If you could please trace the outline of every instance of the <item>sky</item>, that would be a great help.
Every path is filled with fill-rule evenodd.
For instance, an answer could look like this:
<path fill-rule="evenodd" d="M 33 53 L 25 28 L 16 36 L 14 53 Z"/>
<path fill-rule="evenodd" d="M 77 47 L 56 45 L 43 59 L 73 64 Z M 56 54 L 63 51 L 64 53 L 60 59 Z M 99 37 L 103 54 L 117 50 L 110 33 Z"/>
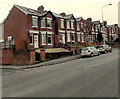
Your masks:
<path fill-rule="evenodd" d="M 90 18 L 88 17 L 92 18 L 93 21 L 98 21 L 98 20 L 102 22 L 102 7 L 106 5 L 111 3 L 112 5 L 104 7 L 103 10 L 103 18 L 106 22 L 107 20 L 108 25 L 117 24 L 118 24 L 118 4 L 119 0 L 0 0 L 0 22 L 2 22 L 7 16 L 9 12 L 13 6 L 15 4 L 23 6 L 34 9 L 35 9 L 39 8 L 37 7 L 43 5 L 45 10 L 49 10 L 51 11 L 60 14 L 58 13 L 65 12 L 67 14 L 73 14 L 75 18 L 79 17 L 83 17 L 85 19 Z"/>

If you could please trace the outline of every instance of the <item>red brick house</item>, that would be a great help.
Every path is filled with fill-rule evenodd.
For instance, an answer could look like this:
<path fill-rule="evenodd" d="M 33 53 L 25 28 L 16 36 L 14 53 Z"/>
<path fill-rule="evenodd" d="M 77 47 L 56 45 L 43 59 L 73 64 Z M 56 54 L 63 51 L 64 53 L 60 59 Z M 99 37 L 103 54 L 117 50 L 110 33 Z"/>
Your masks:
<path fill-rule="evenodd" d="M 85 20 L 81 17 L 77 18 L 76 19 L 76 30 L 77 38 L 77 42 L 81 44 L 82 43 L 84 43 L 84 34 L 83 30 L 85 22 Z"/>
<path fill-rule="evenodd" d="M 51 11 L 44 11 L 44 7 L 42 6 L 39 7 L 37 11 L 32 9 L 16 5 L 15 4 L 9 14 L 4 23 L 5 23 L 5 35 L 4 37 L 5 41 L 11 36 L 13 39 L 15 43 L 17 49 L 21 49 L 21 47 L 26 49 L 37 48 L 44 46 L 45 47 L 53 47 L 54 45 L 54 36 L 55 32 L 54 25 L 54 21 L 55 19 Z"/>
<path fill-rule="evenodd" d="M 97 42 L 98 29 L 100 32 L 101 30 L 101 25 L 100 21 L 93 21 L 92 24 L 92 30 L 93 34 L 92 32 L 93 36 L 93 42 Z"/>
<path fill-rule="evenodd" d="M 120 34 L 116 31 L 118 31 L 118 26 L 114 25 L 114 27 L 109 27 L 105 22 L 101 24 L 99 21 L 94 22 L 93 23 L 91 18 L 88 18 L 85 20 L 81 17 L 75 19 L 74 15 L 72 14 L 67 15 L 64 13 L 57 14 L 53 12 L 44 10 L 43 6 L 38 7 L 38 9 L 36 10 L 17 5 L 14 5 L 10 11 L 7 17 L 4 21 L 0 27 L 0 32 L 1 31 L 3 31 L 2 36 L 4 37 L 0 38 L 4 43 L 1 48 L 1 43 L 0 45 L 0 49 L 2 48 L 5 50 L 0 50 L 0 52 L 4 54 L 3 55 L 2 59 L 5 64 L 13 64 L 12 60 L 13 60 L 17 63 L 25 63 L 34 62 L 35 60 L 34 50 L 36 49 L 45 48 L 52 48 L 61 47 L 60 44 L 72 44 L 77 43 L 84 44 L 85 42 L 85 31 L 90 31 L 87 35 L 89 42 L 95 43 L 93 42 L 97 40 L 97 37 L 98 29 L 104 34 L 107 36 L 109 33 L 109 37 L 113 35 L 114 34 Z M 40 55 L 44 57 L 43 53 Z M 113 38 L 109 38 L 110 41 Z M 1 28 L 1 27 L 5 27 L 3 28 Z M 41 53 L 43 52 L 38 52 Z"/>

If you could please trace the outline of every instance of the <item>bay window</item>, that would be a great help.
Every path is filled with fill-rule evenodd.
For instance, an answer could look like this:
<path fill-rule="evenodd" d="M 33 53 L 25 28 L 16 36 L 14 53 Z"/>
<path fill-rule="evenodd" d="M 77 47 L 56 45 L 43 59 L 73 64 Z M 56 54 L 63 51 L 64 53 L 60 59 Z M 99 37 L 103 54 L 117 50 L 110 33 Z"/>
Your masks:
<path fill-rule="evenodd" d="M 64 28 L 64 19 L 61 19 L 61 28 Z"/>
<path fill-rule="evenodd" d="M 51 45 L 52 43 L 52 34 L 48 34 L 48 45 Z"/>
<path fill-rule="evenodd" d="M 76 34 L 72 33 L 72 41 L 75 41 L 75 35 Z"/>
<path fill-rule="evenodd" d="M 48 28 L 52 28 L 52 18 L 47 18 L 47 26 Z"/>
<path fill-rule="evenodd" d="M 67 29 L 71 28 L 70 27 L 70 22 L 71 21 L 67 20 Z"/>
<path fill-rule="evenodd" d="M 80 25 L 81 24 L 77 23 L 77 30 L 80 30 Z"/>
<path fill-rule="evenodd" d="M 71 29 L 74 29 L 74 20 L 71 20 Z"/>
<path fill-rule="evenodd" d="M 42 34 L 42 44 L 45 45 L 46 43 L 46 33 Z"/>
<path fill-rule="evenodd" d="M 70 32 L 67 32 L 67 42 L 70 42 Z"/>
<path fill-rule="evenodd" d="M 32 27 L 38 27 L 38 17 L 34 16 L 32 16 Z"/>
<path fill-rule="evenodd" d="M 79 43 L 80 41 L 80 33 L 77 33 L 77 39 Z"/>
<path fill-rule="evenodd" d="M 46 27 L 46 24 L 45 19 L 44 17 L 41 21 L 41 27 L 44 28 Z"/>

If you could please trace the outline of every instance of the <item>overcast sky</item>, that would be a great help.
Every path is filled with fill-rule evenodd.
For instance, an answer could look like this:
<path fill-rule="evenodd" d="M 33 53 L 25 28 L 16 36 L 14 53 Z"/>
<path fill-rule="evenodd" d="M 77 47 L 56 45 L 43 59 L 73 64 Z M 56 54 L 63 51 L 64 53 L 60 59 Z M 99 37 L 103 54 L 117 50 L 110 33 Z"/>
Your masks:
<path fill-rule="evenodd" d="M 106 5 L 112 3 L 112 5 L 110 6 L 106 6 L 108 7 L 103 8 L 103 16 L 104 20 L 106 20 L 107 21 L 109 25 L 114 24 L 118 24 L 118 4 L 119 0 L 0 0 L 0 22 L 4 20 L 8 14 L 8 13 L 14 4 L 15 4 L 27 7 L 34 9 L 37 9 L 38 6 L 43 5 L 46 11 L 47 10 L 52 10 L 50 11 L 60 14 L 58 13 L 65 12 L 67 14 L 73 14 L 75 18 L 80 17 L 82 16 L 85 19 L 91 17 L 93 21 L 97 21 L 98 20 L 102 21 L 102 13 L 101 8 Z"/>

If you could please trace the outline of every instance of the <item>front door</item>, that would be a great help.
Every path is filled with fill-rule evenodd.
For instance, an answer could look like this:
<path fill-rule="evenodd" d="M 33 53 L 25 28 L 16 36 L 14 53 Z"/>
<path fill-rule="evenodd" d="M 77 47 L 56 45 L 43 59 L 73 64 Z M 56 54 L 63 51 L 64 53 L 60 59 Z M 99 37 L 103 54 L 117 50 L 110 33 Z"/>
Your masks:
<path fill-rule="evenodd" d="M 65 43 L 65 34 L 62 34 L 62 42 Z"/>
<path fill-rule="evenodd" d="M 38 35 L 34 35 L 34 48 L 38 48 Z"/>

